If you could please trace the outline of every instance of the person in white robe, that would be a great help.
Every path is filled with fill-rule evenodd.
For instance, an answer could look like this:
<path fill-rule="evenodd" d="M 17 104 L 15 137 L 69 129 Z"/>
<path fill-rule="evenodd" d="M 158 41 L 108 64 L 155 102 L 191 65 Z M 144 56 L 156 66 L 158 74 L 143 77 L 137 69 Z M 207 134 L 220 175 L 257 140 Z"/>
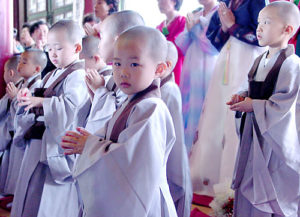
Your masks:
<path fill-rule="evenodd" d="M 84 68 L 84 62 L 79 60 L 79 55 L 81 48 L 81 39 L 84 34 L 82 29 L 74 21 L 66 20 L 61 20 L 52 26 L 48 35 L 48 41 L 49 55 L 51 62 L 58 68 L 47 74 L 43 80 L 41 88 L 36 88 L 33 96 L 25 89 L 22 91 L 19 104 L 21 107 L 16 118 L 19 116 L 18 126 L 22 127 L 25 132 L 23 136 L 23 143 L 26 147 L 25 153 L 20 174 L 17 185 L 16 195 L 14 199 L 11 216 L 58 216 L 73 217 L 78 214 L 79 206 L 78 196 L 75 182 L 71 174 L 72 169 L 76 156 L 65 156 L 59 144 L 61 137 L 65 131 L 73 129 L 74 113 L 76 107 L 83 103 L 88 96 L 84 80 L 85 73 Z M 22 142 L 20 137 L 19 145 Z"/>
<path fill-rule="evenodd" d="M 130 28 L 120 35 L 115 44 L 113 68 L 115 81 L 118 87 L 129 96 L 127 101 L 119 108 L 108 123 L 107 127 L 96 133 L 102 137 L 92 135 L 81 129 L 79 133 L 70 131 L 63 137 L 62 144 L 66 154 L 81 153 L 74 170 L 74 176 L 78 182 L 84 206 L 84 216 L 90 217 L 95 216 L 104 216 L 108 217 L 123 216 L 139 217 L 148 216 L 177 217 L 176 212 L 169 189 L 166 175 L 167 159 L 175 140 L 175 134 L 172 119 L 166 106 L 159 97 L 159 80 L 155 80 L 164 72 L 167 49 L 167 43 L 165 37 L 157 30 L 142 26 Z M 157 49 L 152 49 L 155 44 Z"/>
<path fill-rule="evenodd" d="M 297 217 L 300 194 L 300 144 L 298 127 L 299 127 L 300 58 L 295 53 L 293 46 L 287 43 L 299 27 L 300 23 L 300 14 L 298 8 L 290 2 L 273 2 L 261 11 L 258 18 L 259 24 L 257 30 L 258 39 L 261 46 L 269 46 L 268 52 L 258 57 L 249 73 L 249 87 L 248 91 L 234 95 L 228 103 L 233 111 L 243 112 L 241 128 L 241 139 L 232 186 L 235 190 L 234 213 L 236 217 L 248 216 L 259 217 L 274 217 L 280 216 Z"/>

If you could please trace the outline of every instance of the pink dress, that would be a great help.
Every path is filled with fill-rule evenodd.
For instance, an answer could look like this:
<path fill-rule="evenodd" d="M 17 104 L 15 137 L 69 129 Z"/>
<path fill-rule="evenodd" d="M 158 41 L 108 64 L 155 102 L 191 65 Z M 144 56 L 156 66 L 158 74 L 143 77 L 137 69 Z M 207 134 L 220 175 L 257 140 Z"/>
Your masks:
<path fill-rule="evenodd" d="M 174 18 L 172 22 L 167 26 L 168 34 L 165 34 L 167 40 L 173 42 L 176 47 L 178 51 L 178 60 L 176 65 L 174 69 L 175 81 L 179 86 L 180 83 L 180 76 L 184 59 L 184 55 L 183 54 L 180 50 L 175 43 L 175 40 L 180 33 L 184 31 L 185 27 L 185 23 L 186 21 L 184 16 L 176 16 L 178 17 Z M 157 26 L 157 29 L 164 33 L 163 31 L 163 27 L 165 27 L 166 23 L 164 20 L 160 25 Z"/>

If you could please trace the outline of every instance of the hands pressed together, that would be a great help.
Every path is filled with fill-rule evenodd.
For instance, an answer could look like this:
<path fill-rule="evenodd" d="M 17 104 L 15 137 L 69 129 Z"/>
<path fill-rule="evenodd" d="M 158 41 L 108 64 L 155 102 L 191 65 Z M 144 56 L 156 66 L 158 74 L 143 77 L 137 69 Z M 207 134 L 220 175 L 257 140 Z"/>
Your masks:
<path fill-rule="evenodd" d="M 248 112 L 252 112 L 253 110 L 252 99 L 248 97 L 243 97 L 237 94 L 236 94 L 232 96 L 230 101 L 225 104 L 230 105 L 230 109 L 233 111 Z"/>
<path fill-rule="evenodd" d="M 9 82 L 7 85 L 6 89 L 6 93 L 7 93 L 10 99 L 12 99 L 17 96 L 19 89 L 15 86 L 13 82 Z"/>
<path fill-rule="evenodd" d="M 42 107 L 42 106 L 44 99 L 44 98 L 39 97 L 35 97 L 33 96 L 28 88 L 23 88 L 18 92 L 17 96 L 18 106 L 27 106 L 25 107 L 25 111 L 26 111 L 32 108 L 37 107 Z"/>
<path fill-rule="evenodd" d="M 75 129 L 79 132 L 71 131 L 67 131 L 65 135 L 65 136 L 62 137 L 62 140 L 61 145 L 64 150 L 65 148 L 64 154 L 67 155 L 77 154 L 81 154 L 84 148 L 87 138 L 91 135 L 89 132 L 82 128 L 79 127 Z"/>
<path fill-rule="evenodd" d="M 93 95 L 96 90 L 101 87 L 105 85 L 105 81 L 103 76 L 98 73 L 95 69 L 86 69 L 86 74 L 85 81 L 88 88 L 90 94 Z"/>
<path fill-rule="evenodd" d="M 232 11 L 228 8 L 224 2 L 220 2 L 218 12 L 219 17 L 222 25 L 221 27 L 223 31 L 223 32 L 227 32 L 229 28 L 233 26 L 235 23 L 235 17 Z"/>

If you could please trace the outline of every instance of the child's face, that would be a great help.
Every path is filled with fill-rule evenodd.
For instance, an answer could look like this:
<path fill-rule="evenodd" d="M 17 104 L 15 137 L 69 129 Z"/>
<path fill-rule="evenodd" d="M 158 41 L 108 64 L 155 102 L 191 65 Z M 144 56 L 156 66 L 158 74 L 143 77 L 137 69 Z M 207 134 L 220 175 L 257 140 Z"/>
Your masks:
<path fill-rule="evenodd" d="M 48 35 L 48 49 L 49 57 L 52 63 L 58 68 L 64 68 L 69 65 L 73 62 L 78 59 L 78 53 L 76 50 L 76 44 L 71 43 L 67 38 L 67 33 L 63 30 L 53 30 L 55 31 L 50 31 Z"/>
<path fill-rule="evenodd" d="M 110 7 L 106 2 L 105 0 L 96 0 L 94 7 L 95 12 L 95 16 L 99 18 L 99 19 L 103 21 L 108 15 L 110 8 Z"/>
<path fill-rule="evenodd" d="M 30 54 L 30 53 L 25 52 L 21 54 L 21 57 L 17 67 L 17 69 L 19 73 L 19 75 L 25 79 L 27 79 L 29 78 L 38 72 L 37 65 L 35 64 L 34 63 Z"/>
<path fill-rule="evenodd" d="M 165 14 L 166 13 L 171 12 L 169 11 L 174 11 L 175 9 L 176 1 L 174 0 L 158 0 L 158 6 L 160 10 L 160 12 Z"/>
<path fill-rule="evenodd" d="M 114 46 L 115 38 L 110 32 L 109 27 L 110 26 L 106 25 L 105 20 L 100 26 L 100 35 L 101 39 L 99 44 L 100 54 L 102 59 L 107 63 L 111 63 L 112 61 L 114 50 Z"/>
<path fill-rule="evenodd" d="M 153 81 L 156 76 L 157 64 L 145 49 L 144 44 L 142 40 L 118 40 L 115 45 L 114 50 L 113 73 L 114 79 L 117 85 L 122 91 L 128 95 L 132 95 L 141 91 L 147 88 Z"/>
<path fill-rule="evenodd" d="M 279 47 L 284 40 L 285 35 L 285 31 L 286 25 L 285 25 L 277 14 L 277 12 L 275 8 L 263 8 L 259 14 L 258 20 L 258 24 L 256 32 L 257 32 L 257 38 L 260 46 L 262 46 Z"/>

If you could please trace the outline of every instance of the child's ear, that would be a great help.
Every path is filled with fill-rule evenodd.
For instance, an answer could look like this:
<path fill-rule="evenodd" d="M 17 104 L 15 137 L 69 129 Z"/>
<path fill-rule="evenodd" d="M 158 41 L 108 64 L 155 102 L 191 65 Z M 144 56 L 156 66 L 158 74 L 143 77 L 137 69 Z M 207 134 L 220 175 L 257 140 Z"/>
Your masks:
<path fill-rule="evenodd" d="M 289 25 L 287 25 L 285 29 L 285 32 L 288 34 L 293 34 L 294 29 L 293 26 Z"/>
<path fill-rule="evenodd" d="M 155 74 L 155 77 L 158 78 L 162 77 L 162 76 L 165 72 L 167 68 L 167 66 L 165 62 L 161 62 L 163 63 L 159 63 L 157 66 Z"/>
<path fill-rule="evenodd" d="M 80 53 L 82 49 L 82 48 L 81 44 L 77 43 L 76 45 L 75 43 L 75 53 Z"/>
<path fill-rule="evenodd" d="M 15 71 L 11 69 L 9 71 L 9 75 L 10 77 L 14 77 L 15 75 Z"/>
<path fill-rule="evenodd" d="M 35 71 L 37 72 L 41 72 L 41 66 L 36 66 Z"/>
<path fill-rule="evenodd" d="M 100 56 L 98 55 L 94 55 L 93 58 L 96 63 L 98 63 L 100 60 Z"/>

